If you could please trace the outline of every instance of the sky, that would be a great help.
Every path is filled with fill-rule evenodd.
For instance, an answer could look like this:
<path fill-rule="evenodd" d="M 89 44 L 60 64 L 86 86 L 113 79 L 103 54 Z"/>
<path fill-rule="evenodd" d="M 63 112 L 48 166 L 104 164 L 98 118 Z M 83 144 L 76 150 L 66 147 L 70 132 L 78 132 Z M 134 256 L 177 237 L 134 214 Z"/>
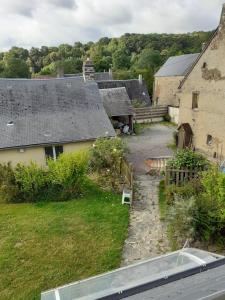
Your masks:
<path fill-rule="evenodd" d="M 0 0 L 0 52 L 8 49 L 12 46 L 17 46 L 27 48 L 34 46 L 39 47 L 43 45 L 50 46 L 56 46 L 62 43 L 67 43 L 72 44 L 78 41 L 84 42 L 95 41 L 102 37 L 118 37 L 125 33 L 180 33 L 204 30 L 213 30 L 218 26 L 222 5 L 225 0 Z"/>

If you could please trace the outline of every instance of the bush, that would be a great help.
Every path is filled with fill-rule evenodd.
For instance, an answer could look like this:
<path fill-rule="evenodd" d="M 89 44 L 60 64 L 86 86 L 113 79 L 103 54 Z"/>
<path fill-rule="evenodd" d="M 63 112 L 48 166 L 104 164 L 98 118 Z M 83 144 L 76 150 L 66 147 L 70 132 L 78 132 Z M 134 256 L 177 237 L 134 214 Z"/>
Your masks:
<path fill-rule="evenodd" d="M 48 160 L 48 174 L 51 184 L 56 190 L 61 191 L 61 195 L 62 199 L 73 196 L 78 196 L 82 191 L 85 181 L 88 168 L 88 152 L 80 152 L 64 154 L 60 155 L 56 161 L 52 160 Z"/>
<path fill-rule="evenodd" d="M 202 170 L 209 166 L 209 163 L 207 159 L 202 155 L 189 149 L 185 149 L 183 150 L 179 150 L 174 158 L 168 161 L 168 167 L 178 169 L 183 169 L 181 168 L 189 169 L 193 169 Z"/>
<path fill-rule="evenodd" d="M 14 171 L 15 181 L 17 187 L 19 191 L 19 194 L 17 195 L 18 199 L 14 199 L 14 201 L 36 202 L 37 201 L 40 194 L 43 190 L 43 189 L 47 187 L 48 183 L 48 178 L 47 173 L 43 168 L 39 167 L 36 163 L 32 162 L 28 165 L 18 164 L 15 169 Z"/>
<path fill-rule="evenodd" d="M 220 172 L 216 166 L 209 169 L 209 170 L 202 172 L 200 179 L 196 181 L 187 183 L 182 187 L 171 186 L 167 191 L 167 198 L 169 194 L 169 201 L 173 203 L 169 212 L 168 224 L 170 240 L 182 247 L 181 241 L 182 243 L 187 237 L 192 238 L 197 238 L 200 240 L 209 242 L 224 241 L 225 235 L 225 174 Z M 184 233 L 186 229 L 188 234 Z"/>
<path fill-rule="evenodd" d="M 123 141 L 119 138 L 113 138 L 109 139 L 103 138 L 99 138 L 95 143 L 92 148 L 90 152 L 90 170 L 98 173 L 103 180 L 103 184 L 111 188 L 116 189 L 117 182 L 120 177 L 120 168 L 121 160 L 125 158 L 125 154 L 127 149 Z"/>
<path fill-rule="evenodd" d="M 6 164 L 0 164 L 0 202 L 10 202 L 17 198 L 18 194 L 19 194 L 19 190 L 16 184 L 15 180 L 14 171 L 10 163 Z"/>
<path fill-rule="evenodd" d="M 166 114 L 164 117 L 164 121 L 169 122 L 171 122 L 171 118 L 169 114 Z"/>
<path fill-rule="evenodd" d="M 173 250 L 177 249 L 183 246 L 186 240 L 193 240 L 195 237 L 195 223 L 194 218 L 195 210 L 196 206 L 194 197 L 187 201 L 181 198 L 175 201 L 173 206 L 171 206 L 169 212 L 167 216 L 168 226 L 168 236 Z"/>
<path fill-rule="evenodd" d="M 171 185 L 166 187 L 166 192 L 165 190 L 166 197 L 166 201 L 169 205 L 173 204 L 176 199 L 179 198 L 185 199 L 188 200 L 193 196 L 197 196 L 202 190 L 202 185 L 199 179 L 193 179 L 186 183 L 182 186 Z"/>
<path fill-rule="evenodd" d="M 17 203 L 18 202 L 36 202 L 46 200 L 51 201 L 64 200 L 68 200 L 72 197 L 80 195 L 86 182 L 86 176 L 88 168 L 88 154 L 84 152 L 76 152 L 78 153 L 62 154 L 56 161 L 50 160 L 48 162 L 48 168 L 43 168 L 32 162 L 28 165 L 19 164 L 13 169 L 10 164 L 4 165 L 0 165 L 0 201 Z"/>
<path fill-rule="evenodd" d="M 199 197 L 196 197 L 197 212 L 196 217 L 196 230 L 199 238 L 208 241 L 215 241 L 215 240 L 225 236 L 225 174 L 221 173 L 215 166 L 206 172 L 203 172 L 201 181 L 203 187 L 203 191 Z"/>

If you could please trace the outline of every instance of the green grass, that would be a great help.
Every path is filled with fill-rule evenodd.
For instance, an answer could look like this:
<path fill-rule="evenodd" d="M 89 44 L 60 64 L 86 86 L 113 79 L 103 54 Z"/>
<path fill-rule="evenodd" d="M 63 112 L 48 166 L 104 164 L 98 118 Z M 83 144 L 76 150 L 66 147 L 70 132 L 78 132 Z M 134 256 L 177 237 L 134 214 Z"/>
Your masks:
<path fill-rule="evenodd" d="M 101 191 L 97 187 L 91 186 L 88 193 L 82 198 L 73 201 L 53 203 L 25 204 L 0 204 L 0 299 L 8 300 L 19 299 L 24 300 L 39 299 L 41 291 L 111 270 L 120 265 L 122 249 L 127 233 L 129 214 L 128 207 L 122 206 L 120 196 Z"/>
<path fill-rule="evenodd" d="M 165 191 L 165 184 L 164 180 L 162 180 L 159 185 L 158 195 L 159 197 L 159 203 L 160 219 L 163 220 L 164 220 L 166 215 L 167 207 Z"/>
<path fill-rule="evenodd" d="M 165 126 L 174 128 L 178 126 L 174 123 L 165 121 L 161 121 L 161 122 L 144 123 L 134 123 L 134 131 L 136 135 L 138 135 L 142 134 L 145 129 L 148 128 L 149 128 L 156 125 L 163 125 Z"/>

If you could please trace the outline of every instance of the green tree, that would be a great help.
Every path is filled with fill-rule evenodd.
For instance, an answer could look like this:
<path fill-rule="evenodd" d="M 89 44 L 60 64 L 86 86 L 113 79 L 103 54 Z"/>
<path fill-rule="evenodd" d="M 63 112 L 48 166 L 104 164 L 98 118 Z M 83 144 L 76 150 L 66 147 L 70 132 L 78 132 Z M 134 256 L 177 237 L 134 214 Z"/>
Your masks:
<path fill-rule="evenodd" d="M 117 50 L 113 53 L 112 58 L 113 64 L 113 68 L 117 70 L 118 69 L 129 69 L 131 65 L 131 58 L 127 53 L 125 48 L 122 48 Z"/>
<path fill-rule="evenodd" d="M 138 59 L 135 65 L 136 68 L 145 69 L 150 69 L 154 71 L 160 66 L 162 61 L 161 56 L 159 51 L 151 49 L 144 49 L 140 54 Z"/>
<path fill-rule="evenodd" d="M 19 58 L 9 57 L 5 58 L 7 59 L 4 58 L 3 63 L 3 70 L 1 74 L 2 77 L 9 78 L 29 78 L 30 75 L 28 66 L 25 61 Z"/>

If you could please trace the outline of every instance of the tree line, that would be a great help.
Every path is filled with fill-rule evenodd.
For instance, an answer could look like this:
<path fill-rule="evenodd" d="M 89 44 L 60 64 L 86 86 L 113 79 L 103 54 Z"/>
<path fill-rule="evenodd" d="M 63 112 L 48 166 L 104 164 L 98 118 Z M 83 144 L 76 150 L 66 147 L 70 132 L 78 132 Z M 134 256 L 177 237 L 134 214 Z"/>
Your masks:
<path fill-rule="evenodd" d="M 86 43 L 76 42 L 72 45 L 66 44 L 62 44 L 57 47 L 51 47 L 43 46 L 39 48 L 33 47 L 29 50 L 19 47 L 12 47 L 9 51 L 0 53 L 0 77 L 7 78 L 27 78 L 34 77 L 38 75 L 46 75 L 55 76 L 59 67 L 63 67 L 65 74 L 73 74 L 82 72 L 82 66 L 83 62 L 86 57 L 91 57 L 97 72 L 107 71 L 110 67 L 114 72 L 114 79 L 128 79 L 136 77 L 138 74 L 142 74 L 147 83 L 150 93 L 152 88 L 153 75 L 166 60 L 171 56 L 200 52 L 203 43 L 208 40 L 212 32 L 192 32 L 194 33 L 180 34 L 125 34 L 119 38 L 114 38 L 102 37 L 99 41 Z"/>

